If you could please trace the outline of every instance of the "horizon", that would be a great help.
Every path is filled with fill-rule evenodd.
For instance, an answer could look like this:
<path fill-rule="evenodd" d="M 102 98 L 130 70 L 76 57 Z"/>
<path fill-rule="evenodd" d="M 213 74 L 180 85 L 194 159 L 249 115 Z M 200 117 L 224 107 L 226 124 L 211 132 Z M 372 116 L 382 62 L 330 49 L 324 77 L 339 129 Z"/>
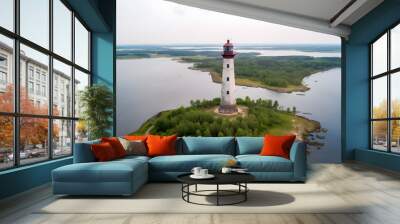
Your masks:
<path fill-rule="evenodd" d="M 314 46 L 312 45 L 319 46 L 323 45 L 328 46 L 341 46 L 341 43 L 249 43 L 239 42 L 237 43 L 233 42 L 234 45 L 243 46 L 245 45 L 250 46 L 257 46 L 257 45 L 261 46 L 274 45 L 272 46 L 282 45 L 291 46 L 289 45 L 293 45 L 301 46 L 299 45 L 308 46 Z M 210 46 L 214 45 L 217 46 L 221 46 L 225 43 L 222 42 L 220 43 L 167 43 L 163 44 L 161 43 L 155 44 L 157 43 L 135 44 L 118 44 L 117 42 L 117 46 L 202 46 Z"/>

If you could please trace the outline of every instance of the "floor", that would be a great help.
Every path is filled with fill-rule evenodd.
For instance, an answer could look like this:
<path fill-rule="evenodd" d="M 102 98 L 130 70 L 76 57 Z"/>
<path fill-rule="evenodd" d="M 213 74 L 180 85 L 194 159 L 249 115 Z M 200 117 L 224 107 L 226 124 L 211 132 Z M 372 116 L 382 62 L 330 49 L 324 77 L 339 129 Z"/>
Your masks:
<path fill-rule="evenodd" d="M 304 224 L 323 223 L 359 223 L 400 224 L 400 173 L 395 173 L 357 163 L 347 163 L 345 164 L 319 164 L 310 166 L 308 182 L 319 184 L 347 201 L 362 201 L 368 205 L 363 209 L 361 213 L 353 214 L 239 214 L 145 214 L 37 214 L 32 212 L 39 206 L 54 200 L 49 186 L 43 186 L 4 201 L 0 202 L 0 223 L 54 224 L 52 223 L 62 224 L 66 223 L 83 224 L 105 223 L 110 224 L 131 224 L 135 223 L 146 224 L 187 224 L 218 224 L 222 223 L 237 224 L 253 224 L 266 223 L 270 224 L 281 223 L 300 223 Z"/>

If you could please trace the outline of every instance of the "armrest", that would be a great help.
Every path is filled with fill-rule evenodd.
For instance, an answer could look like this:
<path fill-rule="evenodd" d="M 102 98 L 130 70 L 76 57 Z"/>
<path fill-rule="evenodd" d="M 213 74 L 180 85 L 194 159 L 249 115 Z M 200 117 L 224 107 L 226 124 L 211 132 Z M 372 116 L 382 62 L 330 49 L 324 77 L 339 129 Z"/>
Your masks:
<path fill-rule="evenodd" d="M 290 159 L 293 163 L 293 177 L 295 181 L 305 181 L 306 179 L 307 166 L 306 155 L 306 144 L 303 142 L 299 141 L 295 141 L 292 146 L 290 152 Z"/>
<path fill-rule="evenodd" d="M 91 146 L 92 144 L 96 144 L 100 142 L 99 140 L 96 140 L 87 142 L 79 143 L 75 143 L 74 148 L 73 159 L 73 163 L 78 163 L 95 162 L 96 160 L 91 150 Z"/>

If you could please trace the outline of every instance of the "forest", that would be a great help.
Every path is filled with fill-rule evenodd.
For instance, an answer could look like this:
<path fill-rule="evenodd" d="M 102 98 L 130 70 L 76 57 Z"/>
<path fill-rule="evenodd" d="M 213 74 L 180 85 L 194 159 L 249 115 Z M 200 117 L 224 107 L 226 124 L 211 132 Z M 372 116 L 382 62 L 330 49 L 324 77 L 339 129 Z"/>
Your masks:
<path fill-rule="evenodd" d="M 248 56 L 237 57 L 235 61 L 235 75 L 238 80 L 237 84 L 241 85 L 240 79 L 248 80 L 251 86 L 251 82 L 255 82 L 255 85 L 259 84 L 260 86 L 271 87 L 276 87 L 287 88 L 291 86 L 303 86 L 302 82 L 304 78 L 314 73 L 338 67 L 340 67 L 340 58 L 321 57 L 321 58 L 302 56 L 281 56 L 277 57 L 265 56 L 252 57 Z M 217 73 L 218 76 L 221 76 L 222 70 L 222 59 L 206 57 L 182 57 L 182 60 L 186 62 L 194 63 L 194 69 L 205 70 Z"/>

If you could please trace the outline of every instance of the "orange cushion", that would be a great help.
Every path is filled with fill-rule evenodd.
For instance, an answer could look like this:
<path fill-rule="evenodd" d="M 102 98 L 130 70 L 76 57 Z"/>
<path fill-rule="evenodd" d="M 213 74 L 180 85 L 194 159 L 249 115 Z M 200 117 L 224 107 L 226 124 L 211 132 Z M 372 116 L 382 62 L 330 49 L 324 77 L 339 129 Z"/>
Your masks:
<path fill-rule="evenodd" d="M 148 156 L 155 157 L 153 156 L 170 155 L 175 155 L 176 153 L 176 149 L 175 145 L 177 137 L 176 135 L 168 136 L 149 135 L 146 140 L 147 145 L 148 149 Z"/>
<path fill-rule="evenodd" d="M 124 138 L 130 141 L 140 141 L 138 140 L 142 141 L 146 141 L 147 137 L 147 135 L 143 136 L 131 135 L 125 135 Z"/>
<path fill-rule="evenodd" d="M 118 138 L 114 137 L 103 137 L 101 140 L 101 142 L 106 142 L 110 143 L 110 144 L 114 150 L 115 154 L 117 157 L 118 158 L 125 157 L 126 155 L 126 151 L 120 142 Z"/>
<path fill-rule="evenodd" d="M 290 157 L 290 149 L 292 145 L 296 138 L 296 136 L 294 135 L 281 136 L 265 135 L 264 140 L 264 144 L 262 149 L 260 155 L 265 156 L 278 156 L 283 157 L 289 159 Z"/>
<path fill-rule="evenodd" d="M 117 158 L 117 155 L 116 157 L 115 152 L 111 144 L 107 142 L 102 142 L 104 143 L 94 144 L 91 145 L 91 149 L 97 161 L 101 161 L 99 162 L 105 161 L 109 161 Z"/>

